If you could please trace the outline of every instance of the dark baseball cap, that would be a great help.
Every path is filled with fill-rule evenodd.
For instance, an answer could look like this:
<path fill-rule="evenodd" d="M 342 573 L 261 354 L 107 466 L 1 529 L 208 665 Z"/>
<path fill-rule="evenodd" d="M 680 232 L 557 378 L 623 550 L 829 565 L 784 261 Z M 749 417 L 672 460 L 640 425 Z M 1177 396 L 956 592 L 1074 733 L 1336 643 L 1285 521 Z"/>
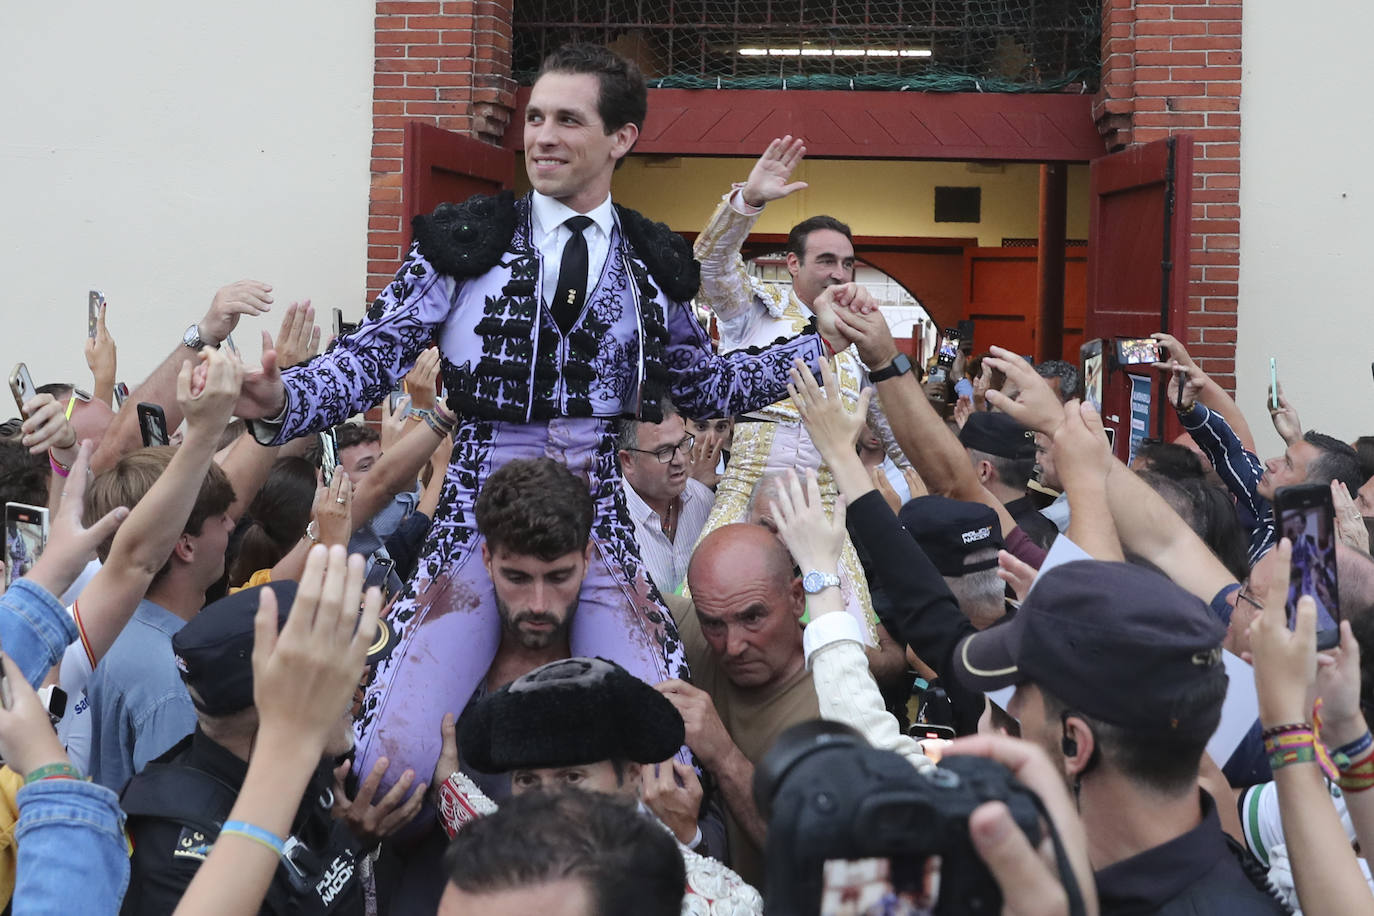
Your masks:
<path fill-rule="evenodd" d="M 971 414 L 959 434 L 959 440 L 967 449 L 973 449 L 1006 459 L 1023 460 L 1036 458 L 1036 450 L 1033 431 L 1024 426 L 1007 414 L 998 412 L 976 412 Z"/>
<path fill-rule="evenodd" d="M 297 582 L 284 580 L 238 591 L 210 604 L 173 636 L 172 643 L 176 664 L 198 710 L 208 715 L 227 715 L 253 706 L 252 654 L 255 632 L 255 619 L 262 591 L 269 588 L 277 597 L 278 628 L 284 625 L 296 596 Z M 372 664 L 389 655 L 396 645 L 396 634 L 384 618 L 376 640 L 368 650 L 367 663 Z"/>
<path fill-rule="evenodd" d="M 978 503 L 965 502 L 937 495 L 927 495 L 908 501 L 899 512 L 899 520 L 943 576 L 956 577 L 997 566 L 996 556 L 973 564 L 964 563 L 967 556 L 990 548 L 1001 549 L 1004 543 L 997 514 L 991 507 Z"/>
<path fill-rule="evenodd" d="M 1222 699 L 1218 698 L 1215 710 L 1184 711 L 1191 696 L 1211 682 L 1227 680 L 1221 654 L 1226 628 L 1200 600 L 1157 572 L 1125 563 L 1082 560 L 1060 565 L 1042 574 L 1014 617 L 965 638 L 955 652 L 953 676 L 967 688 L 988 691 L 1031 682 L 1079 712 L 1102 721 L 1152 734 L 1177 734 L 1206 738 L 1215 729 Z"/>

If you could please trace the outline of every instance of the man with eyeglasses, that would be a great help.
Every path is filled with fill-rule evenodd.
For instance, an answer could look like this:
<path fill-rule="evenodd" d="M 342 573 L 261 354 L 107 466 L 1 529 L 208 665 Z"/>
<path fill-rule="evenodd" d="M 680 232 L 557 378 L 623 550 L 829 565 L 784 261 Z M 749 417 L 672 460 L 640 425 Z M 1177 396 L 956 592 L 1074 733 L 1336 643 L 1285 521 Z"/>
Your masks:
<path fill-rule="evenodd" d="M 695 438 L 687 433 L 683 419 L 670 403 L 664 402 L 664 420 L 660 424 L 624 419 L 619 428 L 618 454 L 626 503 L 643 560 L 652 580 L 662 594 L 676 594 L 682 587 L 694 545 L 712 510 L 715 495 L 710 488 L 689 476 L 689 454 Z"/>

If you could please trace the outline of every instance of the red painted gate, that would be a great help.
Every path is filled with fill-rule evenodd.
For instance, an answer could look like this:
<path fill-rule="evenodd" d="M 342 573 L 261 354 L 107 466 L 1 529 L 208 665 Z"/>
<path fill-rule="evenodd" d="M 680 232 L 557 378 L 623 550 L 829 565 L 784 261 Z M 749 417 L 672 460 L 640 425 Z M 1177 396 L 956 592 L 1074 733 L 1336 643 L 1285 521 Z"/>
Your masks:
<path fill-rule="evenodd" d="M 1130 441 L 1132 374 L 1154 380 L 1146 435 L 1157 437 L 1171 436 L 1179 430 L 1171 411 L 1162 409 L 1164 380 L 1150 367 L 1113 368 L 1111 339 L 1117 337 L 1144 337 L 1161 329 L 1186 341 L 1188 296 L 1193 142 L 1190 136 L 1180 135 L 1096 159 L 1090 166 L 1091 202 L 1084 354 L 1086 359 L 1094 339 L 1102 340 L 1102 407 L 1105 424 L 1116 429 L 1116 453 L 1125 461 Z"/>

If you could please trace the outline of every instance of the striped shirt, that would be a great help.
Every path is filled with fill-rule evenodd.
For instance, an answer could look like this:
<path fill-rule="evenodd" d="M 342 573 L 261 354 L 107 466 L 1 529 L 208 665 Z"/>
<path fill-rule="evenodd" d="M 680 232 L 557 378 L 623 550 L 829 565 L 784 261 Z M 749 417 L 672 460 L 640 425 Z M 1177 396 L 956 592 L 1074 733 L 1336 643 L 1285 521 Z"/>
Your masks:
<path fill-rule="evenodd" d="M 697 540 L 711 512 L 715 496 L 711 489 L 690 476 L 681 497 L 674 539 L 670 541 L 662 530 L 662 519 L 639 495 L 627 481 L 622 480 L 628 511 L 634 524 L 636 540 L 642 560 L 654 583 L 662 594 L 675 594 L 684 582 L 688 565 Z"/>
<path fill-rule="evenodd" d="M 1248 558 L 1252 567 L 1277 541 L 1273 511 L 1270 502 L 1258 494 L 1257 488 L 1264 471 L 1263 464 L 1255 454 L 1245 449 L 1237 436 L 1223 417 L 1200 403 L 1196 403 L 1191 411 L 1179 414 L 1183 426 L 1207 457 L 1220 477 L 1237 501 L 1239 518 L 1248 531 Z"/>

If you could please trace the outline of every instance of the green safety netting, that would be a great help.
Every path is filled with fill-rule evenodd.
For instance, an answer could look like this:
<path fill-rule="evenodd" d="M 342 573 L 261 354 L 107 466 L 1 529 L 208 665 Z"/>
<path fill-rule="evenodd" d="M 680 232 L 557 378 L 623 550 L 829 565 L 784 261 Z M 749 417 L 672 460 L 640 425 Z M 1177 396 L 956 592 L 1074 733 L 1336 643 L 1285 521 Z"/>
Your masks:
<path fill-rule="evenodd" d="M 584 41 L 608 45 L 639 62 L 652 88 L 1035 92 L 1095 89 L 1100 71 L 1100 0 L 740 0 L 521 0 L 513 5 L 513 72 L 522 83 L 529 83 L 546 53 L 568 41 Z"/>

